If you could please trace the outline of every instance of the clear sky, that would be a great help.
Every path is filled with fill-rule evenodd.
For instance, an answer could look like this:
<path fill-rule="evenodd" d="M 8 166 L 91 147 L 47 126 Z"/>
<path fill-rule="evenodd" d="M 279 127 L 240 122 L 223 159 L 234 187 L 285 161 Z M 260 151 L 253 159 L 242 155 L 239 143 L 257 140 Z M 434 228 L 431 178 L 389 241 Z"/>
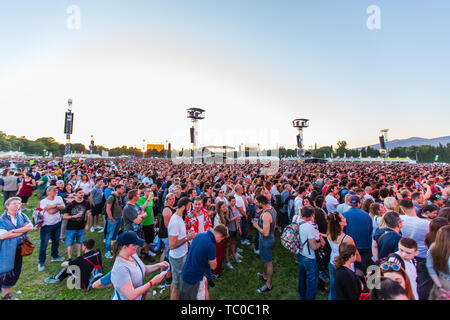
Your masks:
<path fill-rule="evenodd" d="M 282 0 L 278 1 L 240 0 L 101 1 L 81 0 L 25 1 L 0 1 L 0 107 L 0 131 L 33 139 L 50 135 L 64 143 L 64 116 L 68 98 L 73 98 L 74 126 L 72 141 L 88 145 L 92 133 L 96 143 L 109 147 L 125 145 L 141 147 L 143 138 L 156 144 L 170 140 L 174 148 L 189 147 L 189 122 L 186 116 L 186 107 L 206 108 L 206 119 L 199 124 L 200 145 L 237 145 L 243 142 L 260 143 L 262 147 L 284 146 L 294 148 L 297 131 L 292 126 L 293 118 L 310 118 L 310 126 L 304 133 L 304 145 L 336 145 L 337 140 L 346 140 L 351 148 L 378 143 L 379 129 L 390 128 L 389 140 L 415 136 L 430 138 L 449 135 L 450 103 L 450 1 L 386 0 Z M 370 15 L 366 11 L 371 4 L 380 7 L 381 30 L 369 30 L 366 23 Z M 66 22 L 74 16 L 66 11 L 72 4 L 80 8 L 80 29 L 69 29 Z"/>

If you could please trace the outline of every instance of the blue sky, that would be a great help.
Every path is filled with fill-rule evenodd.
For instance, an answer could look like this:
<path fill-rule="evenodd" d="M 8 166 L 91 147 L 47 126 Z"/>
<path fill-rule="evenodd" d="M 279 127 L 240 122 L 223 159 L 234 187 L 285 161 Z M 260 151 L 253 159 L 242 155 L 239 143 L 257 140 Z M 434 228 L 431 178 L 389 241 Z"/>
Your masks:
<path fill-rule="evenodd" d="M 73 141 L 88 144 L 92 133 L 97 143 L 110 147 L 123 144 L 141 147 L 143 137 L 152 142 L 172 141 L 174 146 L 189 146 L 188 123 L 184 110 L 190 106 L 207 109 L 206 118 L 200 125 L 200 144 L 238 144 L 243 142 L 294 147 L 296 131 L 291 126 L 291 120 L 302 116 L 311 119 L 311 125 L 305 132 L 304 145 L 329 145 L 343 139 L 352 147 L 377 143 L 380 129 L 390 128 L 390 139 L 418 136 L 429 138 L 449 135 L 448 124 L 450 117 L 450 40 L 450 1 L 366 1 L 362 0 L 322 1 L 247 1 L 114 1 L 52 1 L 0 2 L 0 88 L 4 88 L 0 101 L 3 110 L 17 110 L 20 122 L 12 122 L 4 116 L 0 120 L 0 131 L 30 137 L 53 136 L 63 143 L 63 119 L 67 97 L 74 100 L 75 123 Z M 379 5 L 381 12 L 381 30 L 369 30 L 366 25 L 368 5 Z M 80 6 L 80 30 L 71 30 L 65 25 L 69 15 L 66 11 L 70 5 Z M 37 119 L 44 122 L 45 126 L 35 126 Z"/>

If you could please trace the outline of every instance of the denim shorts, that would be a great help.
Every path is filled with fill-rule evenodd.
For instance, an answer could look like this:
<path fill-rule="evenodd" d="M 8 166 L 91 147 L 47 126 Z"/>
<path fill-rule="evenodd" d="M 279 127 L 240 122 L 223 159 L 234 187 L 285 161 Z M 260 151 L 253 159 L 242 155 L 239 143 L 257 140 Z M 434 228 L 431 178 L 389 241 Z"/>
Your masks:
<path fill-rule="evenodd" d="M 86 230 L 83 229 L 79 230 L 66 230 L 65 239 L 65 246 L 71 246 L 75 243 L 80 244 L 84 241 L 85 231 Z M 76 242 L 75 240 L 76 238 Z"/>
<path fill-rule="evenodd" d="M 174 286 L 174 288 L 179 288 L 181 280 L 181 275 L 183 267 L 187 257 L 187 253 L 186 255 L 180 258 L 174 258 L 169 255 L 169 261 L 171 266 L 172 278 L 172 282 Z"/>
<path fill-rule="evenodd" d="M 260 257 L 262 262 L 267 263 L 272 262 L 272 251 L 274 244 L 274 237 L 273 235 L 266 238 L 260 235 L 259 244 Z"/>

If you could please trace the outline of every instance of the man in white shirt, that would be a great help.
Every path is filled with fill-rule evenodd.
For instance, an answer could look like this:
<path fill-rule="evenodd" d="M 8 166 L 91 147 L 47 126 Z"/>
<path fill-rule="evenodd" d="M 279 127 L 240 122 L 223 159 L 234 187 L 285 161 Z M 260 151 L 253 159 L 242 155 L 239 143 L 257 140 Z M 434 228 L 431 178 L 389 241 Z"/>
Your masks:
<path fill-rule="evenodd" d="M 191 232 L 187 235 L 186 230 L 186 226 L 182 216 L 185 214 L 188 207 L 190 207 L 190 198 L 184 197 L 178 201 L 176 213 L 172 215 L 168 226 L 169 246 L 169 261 L 171 265 L 172 279 L 170 299 L 173 300 L 178 300 L 178 290 L 180 283 L 181 273 L 187 256 L 188 248 L 187 242 L 195 238 L 195 233 Z"/>
<path fill-rule="evenodd" d="M 339 204 L 338 197 L 339 189 L 337 185 L 333 184 L 328 187 L 327 192 L 328 193 L 326 197 L 325 197 L 327 212 L 330 213 L 336 211 L 336 209 Z"/>
<path fill-rule="evenodd" d="M 349 202 L 349 200 L 352 195 L 348 193 L 347 193 L 344 198 L 344 203 L 339 204 L 336 208 L 336 211 L 342 214 L 346 211 L 350 209 L 352 207 L 348 204 Z"/>
<path fill-rule="evenodd" d="M 250 245 L 250 243 L 247 238 L 248 219 L 247 210 L 247 206 L 245 197 L 242 196 L 243 191 L 243 187 L 241 185 L 237 185 L 235 188 L 235 194 L 234 196 L 236 200 L 236 206 L 238 210 L 241 217 L 241 228 L 242 232 L 241 236 L 243 240 L 241 240 L 242 245 L 243 244 Z"/>
<path fill-rule="evenodd" d="M 426 266 L 426 256 L 428 248 L 425 242 L 425 238 L 429 231 L 430 220 L 419 218 L 416 213 L 414 206 L 411 200 L 403 199 L 399 202 L 401 208 L 405 214 L 400 216 L 403 226 L 401 230 L 403 237 L 407 237 L 416 240 L 418 253 L 416 257 L 417 263 L 417 282 L 419 285 L 425 283 L 427 275 Z M 424 297 L 420 297 L 421 299 Z"/>
<path fill-rule="evenodd" d="M 58 250 L 59 246 L 59 238 L 61 230 L 61 218 L 60 211 L 66 209 L 63 200 L 60 196 L 57 196 L 57 186 L 50 186 L 47 190 L 47 197 L 40 201 L 40 207 L 43 211 L 43 221 L 40 233 L 40 243 L 39 256 L 38 271 L 43 271 L 45 268 L 46 251 L 50 238 L 52 242 L 51 254 L 52 262 L 64 261 L 63 257 L 59 256 Z"/>
<path fill-rule="evenodd" d="M 306 195 L 306 188 L 302 186 L 301 186 L 297 188 L 297 195 L 295 199 L 294 200 L 294 215 L 298 215 L 300 214 L 300 210 L 303 205 L 303 199 Z"/>
<path fill-rule="evenodd" d="M 299 290 L 300 300 L 315 300 L 318 288 L 318 268 L 315 256 L 315 251 L 326 244 L 320 235 L 318 240 L 316 230 L 313 225 L 314 221 L 315 212 L 314 208 L 310 206 L 305 206 L 301 214 L 301 219 L 303 222 L 299 227 L 300 242 L 304 245 L 300 253 L 296 255 L 297 261 L 299 265 L 298 288 Z"/>

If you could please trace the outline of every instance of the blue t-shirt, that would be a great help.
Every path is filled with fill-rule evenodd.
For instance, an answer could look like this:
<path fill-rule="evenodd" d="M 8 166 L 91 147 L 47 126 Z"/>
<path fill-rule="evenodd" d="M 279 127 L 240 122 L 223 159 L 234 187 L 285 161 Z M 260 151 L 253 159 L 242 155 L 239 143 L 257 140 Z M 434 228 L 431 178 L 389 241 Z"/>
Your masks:
<path fill-rule="evenodd" d="M 193 241 L 189 249 L 188 255 L 185 263 L 182 270 L 182 277 L 183 281 L 189 284 L 193 285 L 202 280 L 204 275 L 210 270 L 209 261 L 216 259 L 216 243 L 215 238 L 213 233 L 210 230 L 205 233 L 201 233 L 196 236 Z"/>
<path fill-rule="evenodd" d="M 345 234 L 346 234 L 353 238 L 357 248 L 371 248 L 372 241 L 373 223 L 370 215 L 366 212 L 356 207 L 354 207 L 342 213 L 347 221 L 347 225 L 344 229 Z"/>
<path fill-rule="evenodd" d="M 373 239 L 377 242 L 378 250 L 378 258 L 381 259 L 386 257 L 390 254 L 396 252 L 398 249 L 398 243 L 402 236 L 388 228 L 383 228 L 381 229 L 377 229 L 374 235 Z"/>
<path fill-rule="evenodd" d="M 109 197 L 114 190 L 114 189 L 111 188 L 107 188 L 104 190 L 104 194 L 105 200 L 108 200 Z"/>

